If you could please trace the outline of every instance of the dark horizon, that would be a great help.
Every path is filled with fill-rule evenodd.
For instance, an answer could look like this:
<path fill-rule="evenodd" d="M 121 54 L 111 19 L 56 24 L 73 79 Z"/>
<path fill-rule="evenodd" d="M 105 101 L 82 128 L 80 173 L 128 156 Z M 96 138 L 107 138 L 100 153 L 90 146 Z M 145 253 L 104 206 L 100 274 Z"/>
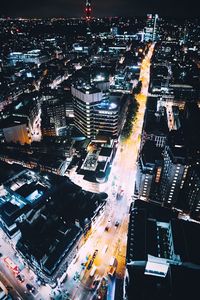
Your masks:
<path fill-rule="evenodd" d="M 198 5 L 196 0 L 186 1 L 188 0 L 175 0 L 177 1 L 170 0 L 166 1 L 154 0 L 150 2 L 146 0 L 142 0 L 135 2 L 132 0 L 106 0 L 96 1 L 92 0 L 92 6 L 93 10 L 92 17 L 98 17 L 131 16 L 144 16 L 148 13 L 157 13 L 164 17 L 186 17 L 190 18 L 194 17 L 198 17 Z M 8 17 L 46 18 L 59 17 L 72 17 L 79 18 L 84 15 L 84 10 L 85 0 L 42 0 L 42 5 L 40 0 L 31 1 L 29 0 L 20 0 L 16 1 L 12 0 L 8 0 L 1 5 L 1 15 Z"/>

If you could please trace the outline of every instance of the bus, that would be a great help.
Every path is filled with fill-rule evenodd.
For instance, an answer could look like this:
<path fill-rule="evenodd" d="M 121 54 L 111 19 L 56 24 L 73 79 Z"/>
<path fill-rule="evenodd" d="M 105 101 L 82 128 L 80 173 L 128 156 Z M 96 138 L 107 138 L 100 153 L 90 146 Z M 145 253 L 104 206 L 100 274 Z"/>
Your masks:
<path fill-rule="evenodd" d="M 96 271 L 97 267 L 95 266 L 94 265 L 90 273 L 90 277 L 93 277 Z"/>
<path fill-rule="evenodd" d="M 19 268 L 9 257 L 5 257 L 4 260 L 5 263 L 10 270 L 12 270 L 12 272 L 16 275 L 18 275 L 20 272 Z"/>

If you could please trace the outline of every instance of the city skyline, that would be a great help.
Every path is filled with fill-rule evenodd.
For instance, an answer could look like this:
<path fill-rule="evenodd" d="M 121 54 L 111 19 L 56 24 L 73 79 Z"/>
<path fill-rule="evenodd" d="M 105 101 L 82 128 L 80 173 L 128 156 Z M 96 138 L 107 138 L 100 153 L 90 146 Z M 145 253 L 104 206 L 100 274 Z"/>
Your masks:
<path fill-rule="evenodd" d="M 136 13 L 136 7 L 128 1 L 110 1 L 106 6 L 104 0 L 76 2 L 76 8 L 71 1 L 65 1 L 51 2 L 45 7 L 46 0 L 41 6 L 37 0 L 29 5 L 11 7 L 15 13 L 21 12 L 42 14 L 42 18 L 0 18 L 0 225 L 0 300 L 159 300 L 196 299 L 200 274 L 200 217 L 200 47 L 199 39 L 200 18 L 179 19 L 162 17 L 161 8 L 154 13 L 146 6 L 148 13 L 142 17 L 94 17 L 98 15 Z M 64 15 L 69 14 L 71 18 L 43 17 L 57 14 L 62 9 Z M 76 12 L 81 18 L 72 18 Z M 142 4 L 137 6 L 139 14 Z"/>
<path fill-rule="evenodd" d="M 161 1 L 155 0 L 150 2 L 146 0 L 137 1 L 127 0 L 123 1 L 119 0 L 111 0 L 109 1 L 104 0 L 100 1 L 92 1 L 93 11 L 93 17 L 116 16 L 143 16 L 149 13 L 157 13 L 163 16 L 172 17 L 198 17 L 197 11 L 198 5 L 197 0 L 175 0 Z M 19 1 L 10 0 L 5 2 L 1 6 L 1 15 L 8 17 L 78 17 L 82 17 L 84 12 L 85 2 L 84 0 L 56 0 L 58 1 L 51 0 L 47 1 L 47 0 L 42 1 L 37 0 L 33 1 L 17 0 Z"/>

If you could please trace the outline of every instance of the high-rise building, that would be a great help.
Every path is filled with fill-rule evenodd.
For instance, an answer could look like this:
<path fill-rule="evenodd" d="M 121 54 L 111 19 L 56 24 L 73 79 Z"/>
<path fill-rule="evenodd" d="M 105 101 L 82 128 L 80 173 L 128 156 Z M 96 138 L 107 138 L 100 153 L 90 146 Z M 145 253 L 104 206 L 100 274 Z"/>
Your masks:
<path fill-rule="evenodd" d="M 169 145 L 165 147 L 164 156 L 164 163 L 160 189 L 161 193 L 161 198 L 162 204 L 171 207 L 176 206 L 177 200 L 185 182 L 188 170 L 191 163 L 187 150 L 184 144 L 181 140 L 181 133 L 175 130 L 169 138 Z"/>
<path fill-rule="evenodd" d="M 75 117 L 74 121 L 75 125 L 83 134 L 89 138 L 93 136 L 93 124 L 92 120 L 93 112 L 95 104 L 100 102 L 102 98 L 102 92 L 98 89 L 93 86 L 87 85 L 75 85 L 77 86 L 72 86 L 72 89 L 71 89 L 73 97 L 74 113 L 74 117 Z"/>
<path fill-rule="evenodd" d="M 180 195 L 179 200 L 179 207 L 189 214 L 192 218 L 199 220 L 200 220 L 200 165 L 196 163 L 196 166 L 191 167 L 186 178 L 182 192 Z"/>
<path fill-rule="evenodd" d="M 59 135 L 59 130 L 66 127 L 66 112 L 64 100 L 49 96 L 43 103 L 42 106 L 42 132 L 44 136 L 52 136 Z"/>
<path fill-rule="evenodd" d="M 158 147 L 156 147 L 155 143 L 152 141 L 147 141 L 143 147 L 138 162 L 136 178 L 135 189 L 135 194 L 139 196 L 140 199 L 145 200 L 149 200 L 151 199 L 156 200 L 158 193 L 159 186 L 161 178 L 162 168 L 163 163 L 162 154 L 162 148 Z"/>
<path fill-rule="evenodd" d="M 145 201 L 136 200 L 130 209 L 130 216 L 128 232 L 126 263 L 126 269 L 124 283 L 123 296 L 119 299 L 133 300 L 133 295 L 137 295 L 137 299 L 146 299 L 153 300 L 166 299 L 170 300 L 183 299 L 185 300 L 189 298 L 195 299 L 198 292 L 198 279 L 200 275 L 200 265 L 199 254 L 200 248 L 197 240 L 200 233 L 200 225 L 193 222 L 188 222 L 183 220 L 177 219 L 177 214 L 170 209 L 164 208 Z M 184 285 L 179 283 L 184 281 Z"/>
<path fill-rule="evenodd" d="M 145 29 L 145 33 L 144 37 L 145 41 L 150 41 L 148 40 L 156 41 L 157 39 L 157 23 L 159 16 L 158 18 L 158 14 L 152 15 L 153 14 L 148 14 L 147 17 L 146 25 Z"/>
<path fill-rule="evenodd" d="M 145 115 L 142 134 L 141 147 L 142 148 L 145 142 L 145 141 L 149 140 L 154 141 L 157 147 L 164 147 L 166 144 L 167 138 L 169 131 L 167 122 L 167 118 L 166 109 L 164 108 L 158 110 L 157 105 L 157 98 L 155 97 L 148 97 Z"/>
<path fill-rule="evenodd" d="M 110 96 L 103 96 L 102 92 L 97 88 L 91 85 L 84 84 L 79 86 L 77 85 L 72 86 L 72 91 L 74 107 L 74 121 L 75 125 L 83 134 L 89 138 L 96 137 L 97 134 L 103 134 L 108 136 L 114 138 L 118 137 L 121 127 L 123 116 L 123 112 L 121 104 L 121 97 L 109 95 Z"/>
<path fill-rule="evenodd" d="M 87 20 L 89 20 L 91 17 L 92 9 L 91 4 L 91 0 L 86 0 L 85 9 L 85 15 Z"/>

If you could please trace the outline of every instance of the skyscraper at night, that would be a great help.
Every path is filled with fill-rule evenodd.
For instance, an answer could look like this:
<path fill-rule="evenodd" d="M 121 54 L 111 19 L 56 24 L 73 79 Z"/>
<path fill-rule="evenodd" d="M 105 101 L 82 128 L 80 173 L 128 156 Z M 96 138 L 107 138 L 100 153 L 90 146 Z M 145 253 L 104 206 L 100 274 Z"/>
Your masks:
<path fill-rule="evenodd" d="M 158 16 L 157 14 L 153 15 L 152 14 L 148 14 L 147 17 L 146 25 L 145 30 L 145 41 L 150 41 L 148 40 L 156 41 L 157 39 L 157 26 Z"/>
<path fill-rule="evenodd" d="M 123 112 L 121 104 L 120 97 L 114 96 L 103 97 L 102 93 L 99 89 L 94 86 L 88 85 L 81 85 L 83 86 L 73 85 L 72 88 L 73 101 L 74 109 L 74 121 L 75 125 L 83 134 L 89 138 L 94 137 L 99 133 L 107 135 L 111 137 L 117 137 L 121 129 L 122 122 Z"/>
<path fill-rule="evenodd" d="M 92 8 L 91 5 L 91 1 L 90 0 L 86 0 L 85 7 L 85 12 L 86 18 L 88 21 L 91 17 Z"/>

